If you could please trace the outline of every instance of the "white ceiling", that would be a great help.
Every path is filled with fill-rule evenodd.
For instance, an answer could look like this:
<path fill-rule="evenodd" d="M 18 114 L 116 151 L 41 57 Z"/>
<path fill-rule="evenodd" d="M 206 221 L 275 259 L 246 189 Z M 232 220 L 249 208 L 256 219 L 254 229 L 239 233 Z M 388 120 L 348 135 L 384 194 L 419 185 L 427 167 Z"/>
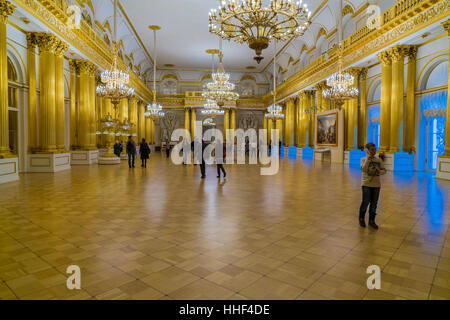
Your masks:
<path fill-rule="evenodd" d="M 176 69 L 211 69 L 211 56 L 205 53 L 207 49 L 219 47 L 219 38 L 208 31 L 208 13 L 211 8 L 215 8 L 221 3 L 215 0 L 153 0 L 149 1 L 135 0 L 121 0 L 120 2 L 125 12 L 149 53 L 153 58 L 153 31 L 147 27 L 154 24 L 161 26 L 162 30 L 158 31 L 158 59 L 157 64 L 159 68 L 164 68 L 164 64 L 174 64 Z M 229 71 L 261 71 L 272 59 L 274 52 L 274 43 L 263 52 L 264 59 L 259 66 L 253 58 L 256 54 L 245 44 L 223 41 L 224 67 Z M 322 2 L 318 0 L 304 0 L 308 5 L 309 10 L 313 13 Z M 257 70 L 246 70 L 246 66 L 256 66 Z M 280 43 L 276 46 L 280 49 L 285 43 Z"/>

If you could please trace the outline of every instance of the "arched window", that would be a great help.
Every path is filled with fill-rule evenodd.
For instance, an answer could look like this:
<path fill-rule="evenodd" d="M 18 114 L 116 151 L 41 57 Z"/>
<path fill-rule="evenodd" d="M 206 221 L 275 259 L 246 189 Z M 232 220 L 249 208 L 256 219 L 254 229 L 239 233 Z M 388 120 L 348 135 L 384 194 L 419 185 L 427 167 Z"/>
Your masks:
<path fill-rule="evenodd" d="M 7 62 L 8 86 L 8 108 L 9 130 L 9 143 L 10 149 L 13 154 L 18 154 L 18 112 L 19 108 L 18 93 L 18 88 L 12 84 L 18 81 L 17 71 L 12 62 L 8 57 Z"/>

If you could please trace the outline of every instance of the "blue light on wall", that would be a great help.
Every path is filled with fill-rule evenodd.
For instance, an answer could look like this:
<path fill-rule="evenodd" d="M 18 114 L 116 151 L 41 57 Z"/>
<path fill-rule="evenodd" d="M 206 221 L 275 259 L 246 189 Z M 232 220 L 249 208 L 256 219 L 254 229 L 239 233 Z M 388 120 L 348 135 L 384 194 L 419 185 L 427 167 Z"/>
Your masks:
<path fill-rule="evenodd" d="M 368 108 L 368 135 L 367 133 L 368 140 L 367 142 L 374 142 L 378 150 L 380 142 L 380 106 L 378 103 L 377 105 L 373 105 Z"/>
<path fill-rule="evenodd" d="M 422 95 L 420 102 L 420 109 L 419 142 L 418 154 L 419 166 L 419 170 L 428 170 L 432 171 L 436 170 L 437 164 L 437 157 L 444 153 L 446 111 L 447 103 L 447 90 L 440 91 Z"/>

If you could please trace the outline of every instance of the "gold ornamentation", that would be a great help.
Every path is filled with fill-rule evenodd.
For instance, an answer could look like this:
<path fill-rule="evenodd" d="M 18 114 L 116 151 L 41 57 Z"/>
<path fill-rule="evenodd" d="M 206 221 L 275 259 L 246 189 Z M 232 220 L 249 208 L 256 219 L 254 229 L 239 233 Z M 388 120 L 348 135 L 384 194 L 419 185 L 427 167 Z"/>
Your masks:
<path fill-rule="evenodd" d="M 38 45 L 36 35 L 35 33 L 28 33 L 26 34 L 27 40 L 27 44 L 28 48 L 34 48 Z"/>
<path fill-rule="evenodd" d="M 390 65 L 392 62 L 390 54 L 389 54 L 388 50 L 386 51 L 384 51 L 377 54 L 377 57 L 380 62 L 385 65 Z"/>
<path fill-rule="evenodd" d="M 16 7 L 8 1 L 2 0 L 0 0 L 0 23 L 6 23 L 8 19 L 9 16 L 12 15 Z"/>
<path fill-rule="evenodd" d="M 209 14 L 209 31 L 225 40 L 233 40 L 239 43 L 247 42 L 250 48 L 255 50 L 256 55 L 255 59 L 259 64 L 263 58 L 261 56 L 262 50 L 266 49 L 271 41 L 275 40 L 286 41 L 294 37 L 303 35 L 310 23 L 311 12 L 307 8 L 307 4 L 303 5 L 299 2 L 279 0 L 271 0 L 269 7 L 264 7 L 261 0 L 248 0 L 241 3 L 237 0 L 224 0 L 218 10 L 212 9 Z"/>
<path fill-rule="evenodd" d="M 37 43 L 39 50 L 39 52 L 49 52 L 54 54 L 59 44 L 60 40 L 56 38 L 53 34 L 49 33 L 35 33 Z"/>

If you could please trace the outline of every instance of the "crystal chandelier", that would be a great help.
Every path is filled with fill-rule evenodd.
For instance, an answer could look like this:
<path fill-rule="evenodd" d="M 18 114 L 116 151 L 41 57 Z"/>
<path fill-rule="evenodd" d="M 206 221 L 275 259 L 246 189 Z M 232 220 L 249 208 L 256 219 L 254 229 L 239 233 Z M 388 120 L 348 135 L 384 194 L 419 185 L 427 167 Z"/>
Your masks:
<path fill-rule="evenodd" d="M 236 85 L 229 81 L 230 75 L 226 73 L 222 62 L 223 54 L 220 50 L 219 55 L 219 65 L 217 71 L 212 73 L 212 77 L 213 81 L 207 84 L 205 89 L 201 95 L 207 100 L 215 101 L 219 107 L 223 107 L 226 101 L 231 101 L 239 99 L 239 94 L 234 91 Z"/>
<path fill-rule="evenodd" d="M 222 115 L 226 112 L 218 106 L 216 102 L 211 100 L 207 100 L 201 111 L 202 114 L 205 115 L 209 116 L 214 119 L 215 116 L 220 115 Z"/>
<path fill-rule="evenodd" d="M 307 9 L 307 4 L 302 4 L 302 0 L 298 1 L 288 0 L 243 0 L 242 2 L 238 0 L 223 0 L 221 6 L 217 9 L 211 9 L 209 15 L 209 31 L 226 40 L 234 39 L 235 42 L 242 43 L 247 42 L 250 48 L 255 50 L 256 55 L 254 58 L 259 64 L 263 58 L 261 55 L 262 51 L 268 47 L 270 41 L 275 40 L 285 41 L 291 38 L 303 35 L 310 23 L 311 12 Z"/>
<path fill-rule="evenodd" d="M 275 41 L 275 46 L 273 64 L 274 68 L 273 69 L 273 104 L 267 108 L 267 112 L 265 115 L 265 117 L 271 120 L 275 121 L 284 118 L 284 114 L 282 112 L 282 108 L 281 106 L 276 104 L 276 56 L 277 52 L 276 47 L 276 43 Z"/>
<path fill-rule="evenodd" d="M 156 96 L 156 63 L 157 59 L 156 40 L 156 31 L 160 30 L 161 28 L 160 26 L 152 25 L 148 27 L 152 30 L 153 30 L 154 36 L 154 51 L 153 74 L 153 102 L 146 107 L 147 111 L 144 114 L 145 116 L 154 120 L 160 119 L 164 117 L 165 113 L 162 111 L 163 109 L 161 105 L 157 103 Z"/>
<path fill-rule="evenodd" d="M 96 93 L 100 96 L 110 99 L 112 104 L 116 107 L 119 103 L 121 99 L 128 98 L 134 94 L 134 89 L 128 86 L 129 80 L 129 74 L 118 69 L 118 63 L 118 53 L 117 55 L 118 47 L 116 41 L 117 24 L 116 17 L 117 4 L 117 0 L 114 0 L 114 30 L 113 49 L 114 53 L 113 58 L 113 63 L 111 69 L 103 71 L 101 75 L 101 81 L 103 84 L 98 85 L 96 89 Z"/>
<path fill-rule="evenodd" d="M 359 92 L 357 88 L 353 87 L 354 80 L 354 76 L 347 72 L 343 72 L 343 49 L 341 45 L 342 30 L 341 29 L 342 18 L 341 18 L 338 25 L 339 35 L 339 53 L 338 68 L 338 72 L 334 74 L 327 78 L 326 83 L 330 88 L 324 90 L 322 94 L 324 98 L 334 101 L 337 106 L 338 106 L 339 110 L 346 100 L 354 99 L 358 97 Z M 342 9 L 342 0 L 340 0 L 340 5 L 341 13 Z"/>

